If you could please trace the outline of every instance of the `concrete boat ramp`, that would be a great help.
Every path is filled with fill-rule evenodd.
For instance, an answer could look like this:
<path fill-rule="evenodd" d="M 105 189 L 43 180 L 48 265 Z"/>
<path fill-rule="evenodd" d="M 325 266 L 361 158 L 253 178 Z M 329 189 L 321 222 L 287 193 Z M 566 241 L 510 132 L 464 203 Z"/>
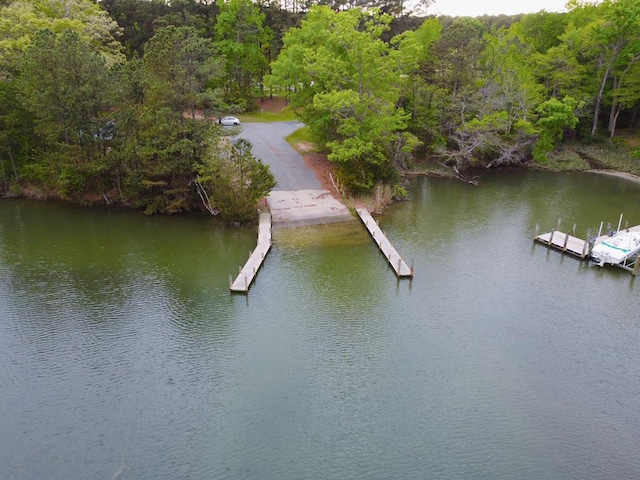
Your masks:
<path fill-rule="evenodd" d="M 355 220 L 354 216 L 344 204 L 339 201 L 327 190 L 302 190 L 298 191 L 272 191 L 267 198 L 267 202 L 270 212 L 259 214 L 258 237 L 256 249 L 252 252 L 244 267 L 240 271 L 236 279 L 230 282 L 230 292 L 244 293 L 248 292 L 271 247 L 271 233 L 272 227 L 294 227 L 311 225 L 326 224 Z M 396 274 L 398 278 L 408 278 L 413 276 L 413 269 L 409 267 L 389 241 L 369 212 L 365 209 L 360 208 L 356 210 L 361 220 Z"/>
<path fill-rule="evenodd" d="M 304 125 L 298 122 L 276 122 L 272 123 L 243 123 L 241 136 L 252 143 L 256 157 L 269 166 L 277 181 L 276 187 L 267 198 L 269 213 L 260 213 L 257 246 L 235 280 L 230 279 L 230 291 L 235 292 L 247 293 L 267 255 L 271 245 L 271 227 L 294 227 L 342 222 L 355 220 L 353 213 L 328 190 L 322 188 L 322 184 L 315 171 L 296 150 L 294 150 L 284 138 Z M 368 218 L 364 223 L 383 254 L 399 277 L 411 276 L 413 272 L 403 261 L 365 209 Z"/>
<path fill-rule="evenodd" d="M 332 196 L 329 190 L 318 190 L 306 189 L 308 190 L 287 191 L 273 190 L 266 199 L 271 213 L 273 223 L 285 226 L 298 226 L 333 223 L 353 220 L 353 216 L 346 206 Z"/>

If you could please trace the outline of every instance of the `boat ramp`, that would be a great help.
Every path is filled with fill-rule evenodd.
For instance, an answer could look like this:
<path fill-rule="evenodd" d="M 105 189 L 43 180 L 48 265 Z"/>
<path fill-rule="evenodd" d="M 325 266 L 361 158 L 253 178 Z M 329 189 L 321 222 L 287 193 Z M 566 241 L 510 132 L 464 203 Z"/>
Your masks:
<path fill-rule="evenodd" d="M 257 246 L 250 255 L 245 265 L 241 268 L 235 280 L 230 277 L 230 292 L 247 293 L 251 286 L 270 249 L 272 243 L 271 239 L 272 218 L 270 213 L 260 213 L 259 218 Z M 413 276 L 413 267 L 409 267 L 389 241 L 369 212 L 365 209 L 360 208 L 356 210 L 363 223 L 394 271 L 398 278 L 409 278 Z"/>
<path fill-rule="evenodd" d="M 588 230 L 586 239 L 579 238 L 575 236 L 576 226 L 574 223 L 571 234 L 560 231 L 561 220 L 558 220 L 557 228 L 548 233 L 539 234 L 539 225 L 536 225 L 536 232 L 534 236 L 534 241 L 541 243 L 567 254 L 580 258 L 581 260 L 590 259 L 593 248 L 610 238 L 613 232 L 602 235 L 603 224 L 601 223 L 598 234 L 594 236 Z M 635 254 L 623 262 L 613 265 L 631 272 L 635 277 L 640 269 L 640 255 Z M 640 226 L 626 227 L 627 230 L 634 231 L 640 231 Z M 619 223 L 617 232 L 621 229 Z"/>

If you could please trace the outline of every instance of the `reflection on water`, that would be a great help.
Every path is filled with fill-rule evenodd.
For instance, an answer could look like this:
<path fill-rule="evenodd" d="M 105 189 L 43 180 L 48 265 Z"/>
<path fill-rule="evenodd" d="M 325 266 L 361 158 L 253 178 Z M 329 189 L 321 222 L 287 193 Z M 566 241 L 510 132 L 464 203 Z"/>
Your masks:
<path fill-rule="evenodd" d="M 298 479 L 516 478 L 633 479 L 640 470 L 640 322 L 636 281 L 626 272 L 578 261 L 531 242 L 536 222 L 549 231 L 560 219 L 585 231 L 624 215 L 633 224 L 639 224 L 640 187 L 619 179 L 589 174 L 514 173 L 484 176 L 478 189 L 447 179 L 417 179 L 411 188 L 411 200 L 394 205 L 379 221 L 396 248 L 415 268 L 415 279 L 398 281 L 358 221 L 329 226 L 274 230 L 274 245 L 248 296 L 228 294 L 228 278 L 243 264 L 255 242 L 256 229 L 230 227 L 203 217 L 145 217 L 129 212 L 103 211 L 17 201 L 0 201 L 0 429 L 8 440 L 0 450 L 0 478 L 257 478 Z"/>

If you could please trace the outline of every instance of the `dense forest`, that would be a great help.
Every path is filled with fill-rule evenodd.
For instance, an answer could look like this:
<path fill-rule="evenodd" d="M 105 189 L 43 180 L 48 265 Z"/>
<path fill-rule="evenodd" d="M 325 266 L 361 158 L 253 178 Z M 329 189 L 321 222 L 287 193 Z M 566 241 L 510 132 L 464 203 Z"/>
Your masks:
<path fill-rule="evenodd" d="M 130 205 L 151 213 L 173 213 L 202 207 L 238 222 L 252 217 L 257 200 L 273 188 L 274 180 L 267 167 L 253 157 L 250 144 L 225 142 L 217 123 L 203 120 L 225 114 L 252 111 L 266 95 L 283 95 L 308 127 L 309 135 L 335 166 L 340 183 L 353 194 L 365 194 L 378 184 L 396 185 L 401 172 L 428 158 L 462 175 L 471 168 L 510 165 L 546 165 L 562 141 L 629 143 L 640 123 L 640 0 L 608 0 L 595 4 L 570 0 L 567 13 L 542 12 L 518 16 L 437 18 L 429 15 L 429 0 L 414 5 L 410 12 L 401 0 L 364 0 L 322 2 L 226 0 L 0 0 L 0 193 Z"/>

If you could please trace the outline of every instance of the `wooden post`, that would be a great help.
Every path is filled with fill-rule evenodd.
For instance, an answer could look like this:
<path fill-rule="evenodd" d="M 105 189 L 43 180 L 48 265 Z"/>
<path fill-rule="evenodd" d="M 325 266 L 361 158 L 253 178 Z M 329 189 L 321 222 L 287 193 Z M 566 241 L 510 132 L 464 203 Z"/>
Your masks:
<path fill-rule="evenodd" d="M 248 279 L 246 275 L 244 276 L 245 282 L 245 291 L 248 291 Z"/>
<path fill-rule="evenodd" d="M 555 229 L 551 231 L 548 244 L 549 245 L 551 246 L 552 244 L 553 239 L 555 231 Z"/>
<path fill-rule="evenodd" d="M 584 243 L 582 250 L 581 257 L 583 260 L 585 257 L 588 246 L 589 241 L 587 240 L 585 240 Z"/>
<path fill-rule="evenodd" d="M 569 240 L 569 234 L 565 234 L 565 237 L 563 245 L 562 251 L 565 252 L 567 248 L 568 238 Z"/>
<path fill-rule="evenodd" d="M 637 276 L 638 272 L 640 269 L 640 254 L 636 259 L 635 264 L 634 262 L 633 272 L 632 272 L 634 276 Z"/>
<path fill-rule="evenodd" d="M 534 239 L 536 239 L 539 235 L 540 224 L 538 223 L 536 223 L 534 235 Z"/>
<path fill-rule="evenodd" d="M 233 278 L 231 274 L 229 276 L 229 287 L 231 288 L 233 284 Z"/>
<path fill-rule="evenodd" d="M 576 228 L 577 228 L 577 224 L 574 223 L 572 229 L 572 236 L 575 236 Z"/>

